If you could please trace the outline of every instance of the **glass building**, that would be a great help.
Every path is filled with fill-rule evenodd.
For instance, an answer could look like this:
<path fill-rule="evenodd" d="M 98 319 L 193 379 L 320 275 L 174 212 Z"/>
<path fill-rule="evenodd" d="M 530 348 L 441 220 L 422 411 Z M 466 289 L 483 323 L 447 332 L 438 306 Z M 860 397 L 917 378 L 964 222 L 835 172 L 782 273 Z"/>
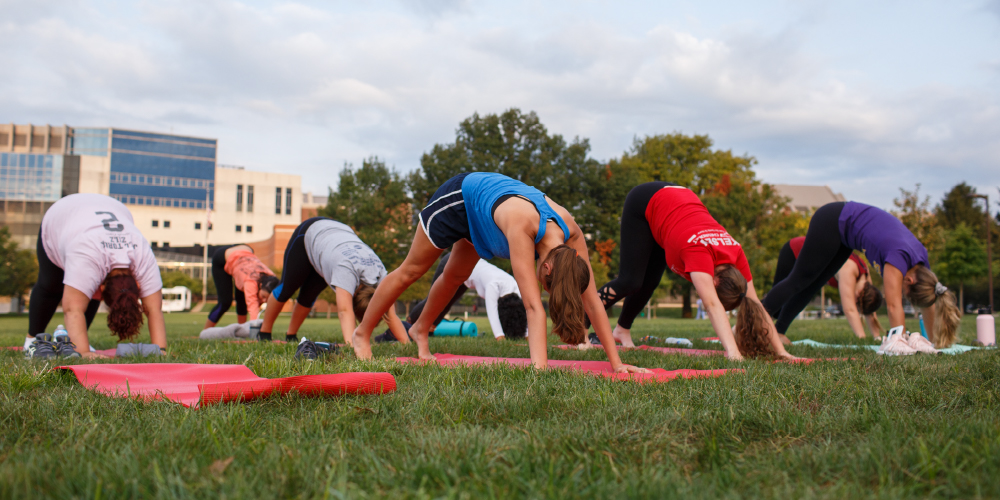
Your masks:
<path fill-rule="evenodd" d="M 63 156 L 51 154 L 7 153 L 0 153 L 0 199 L 36 202 L 54 202 L 62 196 L 63 171 Z"/>
<path fill-rule="evenodd" d="M 69 155 L 110 156 L 110 182 L 109 195 L 128 205 L 140 205 L 199 209 L 214 208 L 215 171 L 217 147 L 217 140 L 110 128 L 73 128 L 69 140 Z"/>

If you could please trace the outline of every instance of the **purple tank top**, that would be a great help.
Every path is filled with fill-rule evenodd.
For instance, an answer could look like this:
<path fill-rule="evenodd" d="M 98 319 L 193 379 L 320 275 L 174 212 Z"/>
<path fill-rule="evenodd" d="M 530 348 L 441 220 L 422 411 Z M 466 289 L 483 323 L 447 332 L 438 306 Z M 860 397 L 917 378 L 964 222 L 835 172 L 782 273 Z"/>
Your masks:
<path fill-rule="evenodd" d="M 846 202 L 838 220 L 842 243 L 855 250 L 863 251 L 870 262 L 882 273 L 884 264 L 889 263 L 904 273 L 920 263 L 930 268 L 927 250 L 905 225 L 894 216 L 876 207 L 856 202 Z"/>

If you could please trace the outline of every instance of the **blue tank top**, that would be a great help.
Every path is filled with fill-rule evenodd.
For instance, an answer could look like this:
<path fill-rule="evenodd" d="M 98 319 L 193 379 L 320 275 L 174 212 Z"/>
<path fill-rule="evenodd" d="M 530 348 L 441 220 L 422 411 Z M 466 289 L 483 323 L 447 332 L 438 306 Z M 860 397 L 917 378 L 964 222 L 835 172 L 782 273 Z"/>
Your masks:
<path fill-rule="evenodd" d="M 504 195 L 519 195 L 533 203 L 540 215 L 539 229 L 535 239 L 536 245 L 543 237 L 546 230 L 546 221 L 552 219 L 557 223 L 564 233 L 564 242 L 571 236 L 568 227 L 558 214 L 549 206 L 542 192 L 521 182 L 497 173 L 474 172 L 467 175 L 462 182 L 462 192 L 468 219 L 471 238 L 477 252 L 482 259 L 498 257 L 510 259 L 510 252 L 507 238 L 498 227 L 492 217 L 492 208 L 495 202 Z"/>
<path fill-rule="evenodd" d="M 901 221 L 894 216 L 876 207 L 856 202 L 846 202 L 838 220 L 842 243 L 855 250 L 863 251 L 870 262 L 879 269 L 881 275 L 885 263 L 891 264 L 905 274 L 911 268 L 919 264 L 929 267 L 928 253 L 925 247 Z"/>

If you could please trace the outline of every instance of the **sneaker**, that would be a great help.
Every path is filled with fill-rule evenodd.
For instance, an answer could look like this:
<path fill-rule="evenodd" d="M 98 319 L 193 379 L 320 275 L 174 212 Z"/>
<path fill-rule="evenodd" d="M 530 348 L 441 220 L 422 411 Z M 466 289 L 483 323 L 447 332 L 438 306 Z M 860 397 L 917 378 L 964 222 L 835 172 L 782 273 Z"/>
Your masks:
<path fill-rule="evenodd" d="M 915 332 L 909 334 L 907 341 L 907 345 L 916 351 L 921 353 L 938 354 L 939 352 L 928 339 L 924 337 L 919 333 Z"/>
<path fill-rule="evenodd" d="M 917 351 L 908 345 L 904 333 L 891 333 L 886 335 L 881 345 L 877 351 L 878 354 L 889 355 L 911 355 L 917 353 Z"/>
<path fill-rule="evenodd" d="M 35 336 L 35 339 L 25 351 L 26 358 L 47 358 L 56 357 L 57 353 L 53 344 L 51 335 L 44 333 Z"/>
<path fill-rule="evenodd" d="M 325 355 L 330 353 L 334 350 L 329 343 L 323 342 L 313 342 L 304 337 L 299 343 L 295 355 L 295 359 L 298 360 L 302 359 L 311 360 L 315 360 L 321 355 Z"/>
<path fill-rule="evenodd" d="M 588 339 L 591 344 L 597 345 L 601 345 L 601 342 L 596 333 L 592 332 L 588 334 Z"/>
<path fill-rule="evenodd" d="M 64 335 L 58 338 L 54 345 L 55 345 L 55 349 L 59 356 L 68 358 L 75 357 L 82 357 L 76 350 L 75 344 L 70 341 L 68 337 Z"/>

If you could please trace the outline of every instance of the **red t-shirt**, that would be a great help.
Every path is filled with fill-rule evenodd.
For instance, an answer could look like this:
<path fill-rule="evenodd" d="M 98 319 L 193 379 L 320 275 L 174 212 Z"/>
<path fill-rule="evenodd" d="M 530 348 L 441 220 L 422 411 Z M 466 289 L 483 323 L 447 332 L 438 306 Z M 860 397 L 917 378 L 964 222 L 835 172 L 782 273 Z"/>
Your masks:
<path fill-rule="evenodd" d="M 801 236 L 792 239 L 789 241 L 789 245 L 795 257 L 798 258 L 805 241 L 805 236 Z M 853 260 L 857 265 L 860 271 L 861 276 L 866 275 L 869 273 L 868 269 L 862 260 L 853 253 L 850 256 L 850 260 Z M 836 288 L 839 286 L 835 276 L 828 281 L 828 285 Z"/>
<path fill-rule="evenodd" d="M 741 246 L 709 213 L 698 197 L 689 189 L 678 186 L 668 186 L 659 190 L 651 199 L 646 209 L 645 215 L 657 243 L 664 249 L 666 262 L 672 271 L 690 282 L 690 272 L 702 272 L 714 276 L 715 266 L 726 264 L 734 265 L 748 282 L 752 280 L 749 265 Z"/>

